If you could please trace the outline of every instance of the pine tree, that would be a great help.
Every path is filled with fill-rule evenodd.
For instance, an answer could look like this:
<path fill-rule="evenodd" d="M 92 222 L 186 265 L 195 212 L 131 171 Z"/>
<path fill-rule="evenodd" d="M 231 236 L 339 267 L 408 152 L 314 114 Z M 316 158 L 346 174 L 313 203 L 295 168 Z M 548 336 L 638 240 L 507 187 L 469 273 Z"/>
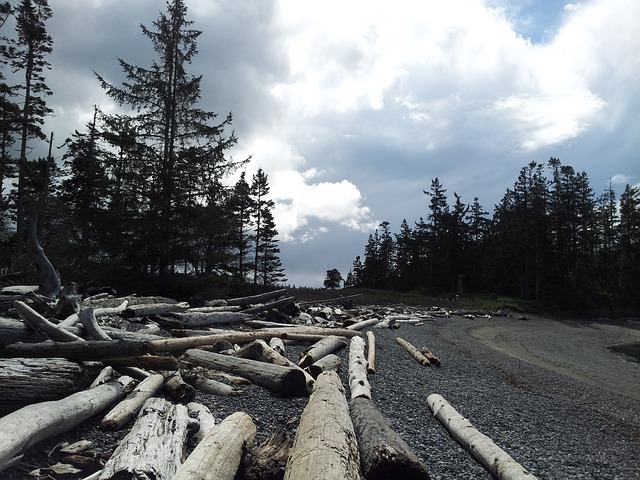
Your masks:
<path fill-rule="evenodd" d="M 250 246 L 253 242 L 254 236 L 251 230 L 252 222 L 252 217 L 254 209 L 251 194 L 250 186 L 246 180 L 246 172 L 242 171 L 240 176 L 233 189 L 231 201 L 231 207 L 234 214 L 233 224 L 234 238 L 233 243 L 237 258 L 235 272 L 235 276 L 238 283 L 244 283 L 246 279 L 251 263 L 249 259 Z"/>
<path fill-rule="evenodd" d="M 620 197 L 620 222 L 618 227 L 619 231 L 620 245 L 620 277 L 619 281 L 620 287 L 620 293 L 624 301 L 632 300 L 637 308 L 640 304 L 640 295 L 638 292 L 638 278 L 640 278 L 640 189 L 627 185 Z"/>
<path fill-rule="evenodd" d="M 277 237 L 278 233 L 272 212 L 270 208 L 265 208 L 262 213 L 262 221 L 263 225 L 262 232 L 262 239 L 258 249 L 258 253 L 261 282 L 262 286 L 266 287 L 270 287 L 286 283 L 287 279 L 280 258 L 280 250 Z"/>
<path fill-rule="evenodd" d="M 257 285 L 260 268 L 259 266 L 261 259 L 260 245 L 264 243 L 265 237 L 264 212 L 273 210 L 274 206 L 274 202 L 268 198 L 270 188 L 268 182 L 268 178 L 264 171 L 260 168 L 253 176 L 250 191 L 252 201 L 254 232 L 255 234 L 253 280 L 253 285 Z"/>

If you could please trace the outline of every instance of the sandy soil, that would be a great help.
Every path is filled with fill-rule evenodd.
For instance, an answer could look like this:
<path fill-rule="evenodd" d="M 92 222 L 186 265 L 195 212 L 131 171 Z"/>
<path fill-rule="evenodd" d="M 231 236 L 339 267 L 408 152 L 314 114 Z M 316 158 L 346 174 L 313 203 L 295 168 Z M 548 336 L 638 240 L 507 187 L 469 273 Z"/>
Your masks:
<path fill-rule="evenodd" d="M 528 321 L 499 317 L 495 317 L 491 320 L 483 320 L 483 324 L 470 324 L 466 331 L 477 340 L 494 349 L 527 362 L 600 388 L 640 400 L 640 365 L 608 350 L 608 346 L 625 343 L 640 342 L 640 321 L 581 320 L 557 320 L 530 316 Z"/>

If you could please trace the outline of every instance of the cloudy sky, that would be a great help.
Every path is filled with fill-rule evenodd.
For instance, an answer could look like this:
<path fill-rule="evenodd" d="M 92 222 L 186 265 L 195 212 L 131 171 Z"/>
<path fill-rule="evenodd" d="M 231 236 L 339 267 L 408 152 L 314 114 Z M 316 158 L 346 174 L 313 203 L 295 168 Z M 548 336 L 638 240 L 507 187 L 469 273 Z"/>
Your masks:
<path fill-rule="evenodd" d="M 384 220 L 397 232 L 403 217 L 411 223 L 427 215 L 428 198 L 423 193 L 437 176 L 452 199 L 455 191 L 469 204 L 475 196 L 489 213 L 516 179 L 520 169 L 531 161 L 544 162 L 553 156 L 587 174 L 597 196 L 611 180 L 618 195 L 626 184 L 640 184 L 640 43 L 636 34 L 640 19 L 640 3 L 636 0 L 598 0 L 573 3 L 556 0 L 452 0 L 444 2 L 400 0 L 312 0 L 187 0 L 188 16 L 202 33 L 191 74 L 203 74 L 201 107 L 223 115 L 232 110 L 239 144 L 232 154 L 237 159 L 253 155 L 248 177 L 260 166 L 268 175 L 281 242 L 281 256 L 290 284 L 320 287 L 328 269 L 336 268 L 346 275 L 356 255 L 362 254 L 368 235 Z M 54 15 L 47 25 L 55 45 L 47 80 L 54 93 L 48 103 L 57 112 L 46 124 L 61 139 L 88 123 L 95 103 L 108 112 L 116 107 L 102 93 L 93 70 L 117 84 L 123 79 L 116 58 L 141 66 L 151 65 L 151 43 L 141 34 L 140 22 L 149 27 L 166 5 L 163 0 L 49 0 Z"/>

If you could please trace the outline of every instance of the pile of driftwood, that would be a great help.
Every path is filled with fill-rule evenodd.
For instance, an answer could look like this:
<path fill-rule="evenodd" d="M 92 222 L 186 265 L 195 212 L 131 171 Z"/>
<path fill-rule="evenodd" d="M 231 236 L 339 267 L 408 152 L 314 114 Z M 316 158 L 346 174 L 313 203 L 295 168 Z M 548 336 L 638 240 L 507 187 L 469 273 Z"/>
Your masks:
<path fill-rule="evenodd" d="M 284 290 L 251 297 L 204 302 L 197 307 L 162 297 L 117 297 L 106 294 L 83 298 L 71 290 L 53 302 L 32 293 L 15 293 L 0 297 L 7 313 L 0 317 L 0 457 L 0 472 L 19 463 L 25 451 L 39 442 L 67 432 L 91 417 L 101 416 L 101 430 L 130 430 L 108 459 L 93 459 L 88 441 L 59 447 L 62 461 L 30 472 L 31 478 L 119 479 L 124 478 L 184 479 L 284 478 L 289 479 L 429 478 L 428 470 L 372 403 L 368 375 L 375 372 L 375 334 L 365 327 L 393 327 L 405 323 L 417 324 L 452 314 L 442 309 L 394 311 L 360 308 L 356 311 L 343 308 L 300 304 Z M 218 422 L 205 405 L 194 402 L 196 389 L 219 395 L 236 395 L 235 382 L 249 381 L 282 396 L 309 397 L 293 438 L 278 430 L 263 444 L 255 448 L 256 427 L 250 415 L 239 411 Z M 440 396 L 428 399 L 433 410 L 461 444 L 466 445 L 499 478 L 534 478 L 488 439 L 472 429 Z M 426 346 L 420 350 L 399 337 L 395 340 L 423 365 L 440 365 L 440 361 Z M 349 346 L 348 392 L 337 373 L 341 361 L 334 351 Z M 285 342 L 304 342 L 310 345 L 295 362 L 285 355 Z M 219 374 L 232 381 L 219 381 Z"/>

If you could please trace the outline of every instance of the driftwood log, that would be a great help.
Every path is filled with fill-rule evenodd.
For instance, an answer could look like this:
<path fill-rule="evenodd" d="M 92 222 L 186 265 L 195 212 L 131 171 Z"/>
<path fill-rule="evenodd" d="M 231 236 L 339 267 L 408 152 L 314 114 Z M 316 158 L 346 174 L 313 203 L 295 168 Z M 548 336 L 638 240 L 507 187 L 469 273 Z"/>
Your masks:
<path fill-rule="evenodd" d="M 153 397 L 146 401 L 139 413 L 136 421 L 130 431 L 116 449 L 107 462 L 99 477 L 100 480 L 130 479 L 148 479 L 167 480 L 172 479 L 182 462 L 182 457 L 190 424 L 187 407 L 180 404 L 173 404 L 161 398 Z"/>
<path fill-rule="evenodd" d="M 38 217 L 36 212 L 31 217 L 29 232 L 28 231 L 27 250 L 42 273 L 42 281 L 39 286 L 38 293 L 49 298 L 56 298 L 60 292 L 61 288 L 61 283 L 60 276 L 46 256 L 38 240 L 38 234 L 37 230 Z"/>
<path fill-rule="evenodd" d="M 340 336 L 330 335 L 322 339 L 303 352 L 299 361 L 298 364 L 302 369 L 316 362 L 321 358 L 335 351 L 345 347 L 347 345 L 347 341 Z"/>
<path fill-rule="evenodd" d="M 116 381 L 111 381 L 91 389 L 75 393 L 61 400 L 33 404 L 0 418 L 0 450 L 0 471 L 7 467 L 13 457 L 25 449 L 41 441 L 68 431 L 94 415 L 104 410 L 125 396 L 126 392 L 132 385 L 133 380 L 129 377 L 121 377 Z"/>
<path fill-rule="evenodd" d="M 251 381 L 256 384 L 276 393 L 286 396 L 308 396 L 307 379 L 304 373 L 298 368 L 286 367 L 252 360 L 214 353 L 196 349 L 190 349 L 180 358 L 183 362 L 238 375 Z"/>
<path fill-rule="evenodd" d="M 429 348 L 425 347 L 421 348 L 421 352 L 429 361 L 432 365 L 440 366 L 441 364 L 441 360 L 433 354 L 433 353 Z"/>
<path fill-rule="evenodd" d="M 328 354 L 317 361 L 313 364 L 304 369 L 315 379 L 323 372 L 328 371 L 334 371 L 339 372 L 341 365 L 341 358 L 334 354 Z"/>
<path fill-rule="evenodd" d="M 397 336 L 396 342 L 401 346 L 417 361 L 424 366 L 430 366 L 431 364 L 429 360 L 414 346 L 409 342 Z"/>
<path fill-rule="evenodd" d="M 386 419 L 379 411 L 371 400 L 365 397 L 352 398 L 349 404 L 354 428 L 357 438 L 363 475 L 369 480 L 381 480 L 395 478 L 406 480 L 428 480 L 430 476 L 426 468 L 417 456 L 400 436 L 389 425 Z"/>
<path fill-rule="evenodd" d="M 93 377 L 99 368 L 95 370 L 84 365 L 59 358 L 34 359 L 22 358 L 5 359 L 1 362 L 0 369 L 0 415 L 4 415 L 27 405 L 45 401 L 58 400 L 81 390 L 89 386 Z"/>
<path fill-rule="evenodd" d="M 360 466 L 359 453 L 344 391 L 339 376 L 334 372 L 323 372 L 318 378 L 308 403 L 303 411 L 293 446 L 288 461 L 284 477 L 285 480 L 336 480 L 360 480 Z"/>
<path fill-rule="evenodd" d="M 277 298 L 286 294 L 288 290 L 284 289 L 273 291 L 251 296 L 241 297 L 229 299 L 223 302 L 229 306 L 246 306 L 248 305 L 262 303 L 272 299 Z"/>
<path fill-rule="evenodd" d="M 243 412 L 236 412 L 226 418 L 216 427 L 209 431 L 187 459 L 172 480 L 234 480 L 241 461 L 244 451 L 252 446 L 256 435 L 256 427 L 250 416 Z"/>
<path fill-rule="evenodd" d="M 432 394 L 427 397 L 427 402 L 435 416 L 447 429 L 455 440 L 472 454 L 492 475 L 500 480 L 537 480 L 535 476 L 528 471 L 488 437 L 476 429 L 469 420 L 460 415 L 440 394 Z"/>
<path fill-rule="evenodd" d="M 174 327 L 187 328 L 201 327 L 215 324 L 218 325 L 243 323 L 253 317 L 249 314 L 242 312 L 214 311 L 216 312 L 195 312 L 188 311 L 184 312 L 174 312 L 159 318 L 160 322 Z"/>
<path fill-rule="evenodd" d="M 179 370 L 172 371 L 162 371 L 161 373 L 165 376 L 166 380 L 163 391 L 176 401 L 186 404 L 194 400 L 196 392 L 193 386 L 184 380 Z"/>
<path fill-rule="evenodd" d="M 365 355 L 365 341 L 360 337 L 353 337 L 350 342 L 349 358 L 348 379 L 351 395 L 351 399 L 359 397 L 363 397 L 371 399 L 371 387 L 367 378 L 367 373 Z"/>
<path fill-rule="evenodd" d="M 367 331 L 367 373 L 371 374 L 375 373 L 376 369 L 375 356 L 376 347 L 375 336 L 372 331 Z"/>
<path fill-rule="evenodd" d="M 188 402 L 187 407 L 190 418 L 196 419 L 199 425 L 198 430 L 194 433 L 193 437 L 196 443 L 198 443 L 203 440 L 210 430 L 211 430 L 216 426 L 218 422 L 209 409 L 209 408 L 202 404 L 197 402 Z"/>
<path fill-rule="evenodd" d="M 207 378 L 204 373 L 195 369 L 183 370 L 182 375 L 186 382 L 193 386 L 196 389 L 209 394 L 224 396 L 231 395 L 236 395 L 242 393 L 231 386 L 213 379 Z"/>
<path fill-rule="evenodd" d="M 270 435 L 267 440 L 256 448 L 251 450 L 245 457 L 243 461 L 243 480 L 282 480 L 283 474 L 282 469 L 282 465 L 286 465 L 290 450 L 293 444 L 294 438 L 285 428 L 277 427 Z"/>

